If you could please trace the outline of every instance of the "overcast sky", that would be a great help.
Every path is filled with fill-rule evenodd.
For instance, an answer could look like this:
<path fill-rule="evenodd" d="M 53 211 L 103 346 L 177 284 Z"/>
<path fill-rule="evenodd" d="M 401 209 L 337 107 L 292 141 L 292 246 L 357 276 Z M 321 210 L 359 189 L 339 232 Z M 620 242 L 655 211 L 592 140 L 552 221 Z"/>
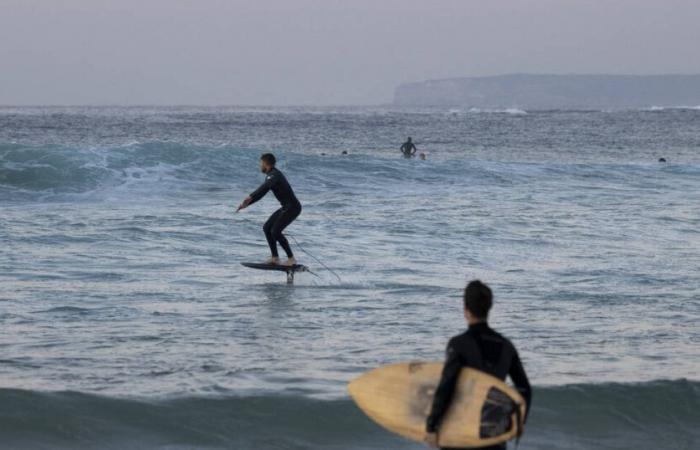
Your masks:
<path fill-rule="evenodd" d="M 0 0 L 0 104 L 188 104 L 267 105 L 378 104 L 391 102 L 394 88 L 402 82 L 439 78 L 514 73 L 700 73 L 700 0 L 222 0 Z"/>

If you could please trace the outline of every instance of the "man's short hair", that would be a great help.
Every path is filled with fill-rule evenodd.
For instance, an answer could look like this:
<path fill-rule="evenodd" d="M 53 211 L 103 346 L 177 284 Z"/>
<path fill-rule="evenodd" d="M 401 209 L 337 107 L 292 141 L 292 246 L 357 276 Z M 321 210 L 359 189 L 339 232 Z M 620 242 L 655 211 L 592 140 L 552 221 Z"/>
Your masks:
<path fill-rule="evenodd" d="M 464 291 L 464 308 L 470 311 L 470 313 L 479 319 L 486 319 L 493 303 L 493 295 L 490 288 L 479 280 L 474 280 L 468 283 Z"/>
<path fill-rule="evenodd" d="M 274 167 L 276 163 L 276 159 L 274 155 L 270 153 L 266 153 L 262 155 L 260 159 L 270 165 Z"/>

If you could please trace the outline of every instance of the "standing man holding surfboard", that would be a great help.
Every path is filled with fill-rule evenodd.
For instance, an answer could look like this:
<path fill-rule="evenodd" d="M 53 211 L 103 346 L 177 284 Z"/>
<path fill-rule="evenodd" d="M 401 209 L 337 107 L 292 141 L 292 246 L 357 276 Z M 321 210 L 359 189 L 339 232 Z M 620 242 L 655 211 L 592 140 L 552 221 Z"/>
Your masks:
<path fill-rule="evenodd" d="M 265 182 L 239 205 L 237 212 L 247 207 L 261 199 L 271 190 L 281 205 L 281 208 L 274 212 L 263 226 L 264 233 L 271 251 L 271 257 L 264 263 L 274 265 L 279 264 L 277 242 L 281 245 L 288 258 L 285 265 L 291 267 L 297 264 L 288 241 L 281 232 L 298 217 L 302 210 L 302 206 L 293 191 L 285 176 L 276 167 L 276 157 L 270 153 L 264 153 L 260 159 L 260 169 L 266 176 Z"/>
<path fill-rule="evenodd" d="M 489 327 L 487 323 L 488 315 L 493 303 L 492 291 L 487 285 L 478 280 L 472 280 L 466 287 L 464 293 L 464 315 L 469 326 L 467 331 L 452 338 L 447 345 L 446 358 L 440 381 L 435 393 L 430 414 L 427 419 L 425 441 L 429 446 L 437 448 L 439 444 L 439 432 L 441 421 L 449 409 L 461 370 L 465 367 L 475 368 L 503 380 L 509 376 L 525 400 L 529 412 L 532 396 L 530 384 L 515 347 L 510 341 Z M 505 450 L 506 443 L 482 448 L 484 450 Z"/>

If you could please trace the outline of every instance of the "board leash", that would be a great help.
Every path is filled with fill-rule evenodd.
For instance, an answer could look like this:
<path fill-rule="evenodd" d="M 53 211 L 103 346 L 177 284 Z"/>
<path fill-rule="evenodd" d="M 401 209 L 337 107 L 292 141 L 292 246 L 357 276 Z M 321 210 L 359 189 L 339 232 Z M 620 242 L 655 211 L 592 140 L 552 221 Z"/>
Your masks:
<path fill-rule="evenodd" d="M 333 270 L 326 265 L 320 260 L 309 252 L 305 250 L 297 240 L 294 235 L 290 234 L 285 234 L 290 237 L 291 237 L 295 244 L 306 254 L 312 258 L 321 265 L 327 270 L 331 272 L 338 280 L 342 284 L 342 278 Z M 319 276 L 307 269 L 311 273 L 319 278 Z"/>

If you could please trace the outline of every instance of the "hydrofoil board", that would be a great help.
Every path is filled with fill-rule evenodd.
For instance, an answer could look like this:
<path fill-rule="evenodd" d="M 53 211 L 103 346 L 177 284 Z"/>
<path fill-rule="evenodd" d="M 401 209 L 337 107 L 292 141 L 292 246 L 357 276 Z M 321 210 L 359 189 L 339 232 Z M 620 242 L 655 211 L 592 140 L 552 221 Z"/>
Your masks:
<path fill-rule="evenodd" d="M 279 271 L 287 273 L 287 282 L 292 285 L 294 278 L 294 274 L 297 272 L 304 272 L 308 271 L 308 267 L 304 265 L 300 264 L 289 265 L 279 264 L 256 263 L 252 262 L 242 262 L 241 264 L 246 267 L 259 270 L 275 271 Z"/>

